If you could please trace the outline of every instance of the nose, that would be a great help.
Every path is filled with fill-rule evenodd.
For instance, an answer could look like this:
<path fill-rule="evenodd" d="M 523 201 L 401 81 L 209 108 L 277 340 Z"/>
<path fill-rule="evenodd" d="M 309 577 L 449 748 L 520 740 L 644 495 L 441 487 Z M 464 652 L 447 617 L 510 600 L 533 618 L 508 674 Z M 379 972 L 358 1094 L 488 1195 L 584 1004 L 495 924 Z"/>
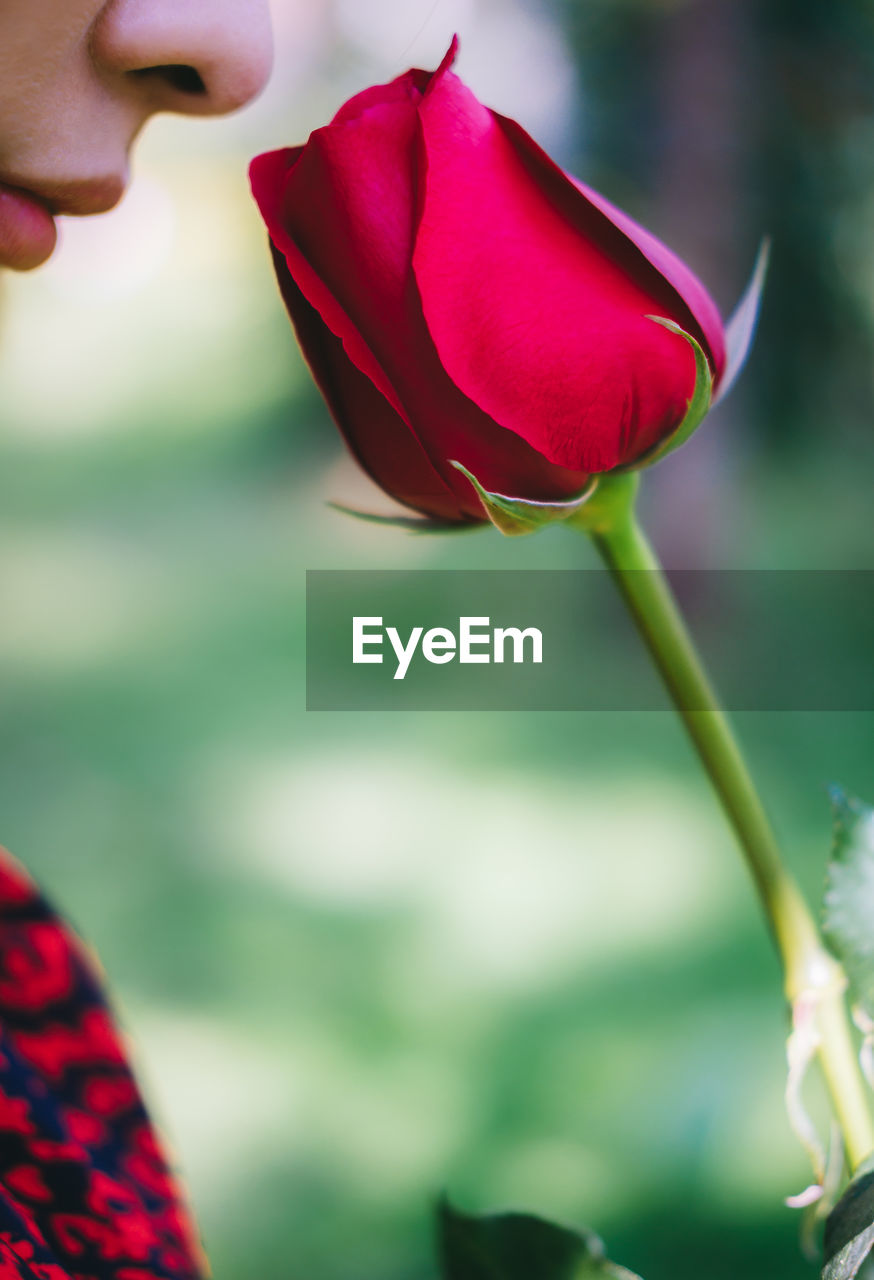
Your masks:
<path fill-rule="evenodd" d="M 258 94 L 268 79 L 272 61 L 272 38 L 267 0 L 108 0 L 91 31 L 90 54 L 101 73 L 117 80 L 122 77 L 125 87 L 140 98 L 149 112 L 170 111 L 202 115 L 222 114 L 239 108 Z"/>

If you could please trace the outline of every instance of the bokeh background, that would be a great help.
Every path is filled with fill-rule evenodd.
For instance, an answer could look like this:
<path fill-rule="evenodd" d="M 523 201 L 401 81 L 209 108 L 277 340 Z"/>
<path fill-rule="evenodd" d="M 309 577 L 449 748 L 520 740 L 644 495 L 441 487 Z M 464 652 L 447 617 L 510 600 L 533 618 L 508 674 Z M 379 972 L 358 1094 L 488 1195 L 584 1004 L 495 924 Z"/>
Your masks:
<path fill-rule="evenodd" d="M 740 388 L 690 444 L 646 481 L 647 520 L 666 562 L 677 567 L 872 569 L 874 242 L 874 15 L 861 0 L 276 0 L 277 69 L 268 93 L 239 117 L 221 123 L 161 118 L 145 134 L 130 195 L 116 213 L 66 228 L 58 257 L 35 276 L 3 281 L 0 380 L 0 834 L 99 949 L 156 1109 L 184 1167 L 216 1273 L 225 1280 L 418 1280 L 431 1277 L 430 1204 L 443 1187 L 468 1208 L 527 1207 L 599 1229 L 618 1259 L 650 1279 L 809 1276 L 796 1248 L 797 1219 L 781 1202 L 808 1180 L 782 1112 L 784 1018 L 777 969 L 750 890 L 711 796 L 670 714 L 318 715 L 303 711 L 305 568 L 591 567 L 590 548 L 562 530 L 511 543 L 487 532 L 439 541 L 362 525 L 325 508 L 325 499 L 374 500 L 347 463 L 294 345 L 273 285 L 263 233 L 246 191 L 245 164 L 254 151 L 301 140 L 356 89 L 440 59 L 453 30 L 461 34 L 460 72 L 485 101 L 522 121 L 556 156 L 658 232 L 699 271 L 727 312 L 740 292 L 762 233 L 774 236 L 774 261 L 757 346 Z M 737 719 L 791 861 L 815 898 L 829 840 L 828 781 L 874 798 L 874 715 L 760 714 Z"/>

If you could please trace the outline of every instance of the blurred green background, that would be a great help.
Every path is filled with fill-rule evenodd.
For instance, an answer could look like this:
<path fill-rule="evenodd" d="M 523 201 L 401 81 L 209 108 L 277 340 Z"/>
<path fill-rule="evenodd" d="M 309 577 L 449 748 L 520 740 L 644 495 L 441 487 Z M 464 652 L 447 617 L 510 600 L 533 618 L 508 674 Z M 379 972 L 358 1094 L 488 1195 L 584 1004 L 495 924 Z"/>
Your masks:
<path fill-rule="evenodd" d="M 618 1259 L 650 1279 L 810 1276 L 796 1249 L 797 1218 L 781 1202 L 809 1179 L 782 1112 L 784 1018 L 776 963 L 729 836 L 677 726 L 668 714 L 320 715 L 303 712 L 305 568 L 570 567 L 595 563 L 584 541 L 558 530 L 518 542 L 488 532 L 434 541 L 362 525 L 325 508 L 325 499 L 375 502 L 347 462 L 295 348 L 275 291 L 262 231 L 247 194 L 244 165 L 256 150 L 301 140 L 357 88 L 439 60 L 454 29 L 463 39 L 458 69 L 484 100 L 521 120 L 555 155 L 659 233 L 701 273 L 727 312 L 740 292 L 762 232 L 775 236 L 773 267 L 758 344 L 740 388 L 691 443 L 646 480 L 647 523 L 673 567 L 873 568 L 871 514 L 874 287 L 874 18 L 868 3 L 729 0 L 276 0 L 277 72 L 264 99 L 229 122 L 159 119 L 143 139 L 132 193 L 116 213 L 66 228 L 59 256 L 36 276 L 4 281 L 0 351 L 0 834 L 100 950 L 152 1099 L 182 1164 L 217 1275 L 226 1280 L 417 1280 L 431 1276 L 429 1205 L 443 1187 L 469 1208 L 525 1207 L 598 1228 Z M 874 800 L 874 715 L 742 715 L 737 719 L 790 859 L 816 898 L 830 833 L 825 784 L 833 779 Z"/>

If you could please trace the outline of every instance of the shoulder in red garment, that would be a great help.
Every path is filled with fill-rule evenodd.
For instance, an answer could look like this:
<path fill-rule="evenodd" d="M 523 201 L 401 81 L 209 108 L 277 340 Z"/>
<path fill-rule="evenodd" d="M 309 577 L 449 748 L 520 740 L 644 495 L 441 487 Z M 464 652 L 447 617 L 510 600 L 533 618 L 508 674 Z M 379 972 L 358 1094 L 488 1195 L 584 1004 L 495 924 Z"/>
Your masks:
<path fill-rule="evenodd" d="M 8 854 L 0 849 L 0 1280 L 199 1280 L 207 1271 L 189 1216 L 143 1104 L 95 968 L 84 947 Z"/>

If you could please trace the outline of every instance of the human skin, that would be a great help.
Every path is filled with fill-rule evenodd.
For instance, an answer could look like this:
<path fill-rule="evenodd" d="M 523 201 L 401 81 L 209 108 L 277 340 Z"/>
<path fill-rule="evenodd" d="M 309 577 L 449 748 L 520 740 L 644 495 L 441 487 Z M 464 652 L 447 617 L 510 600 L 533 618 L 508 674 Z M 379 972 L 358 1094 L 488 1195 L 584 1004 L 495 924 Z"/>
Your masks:
<path fill-rule="evenodd" d="M 119 201 L 127 183 L 130 147 L 146 120 L 157 111 L 209 116 L 223 114 L 244 105 L 262 89 L 271 68 L 272 46 L 267 0 L 3 0 L 0 4 L 0 265 L 27 271 L 49 258 L 56 243 L 55 216 L 103 213 Z"/>

